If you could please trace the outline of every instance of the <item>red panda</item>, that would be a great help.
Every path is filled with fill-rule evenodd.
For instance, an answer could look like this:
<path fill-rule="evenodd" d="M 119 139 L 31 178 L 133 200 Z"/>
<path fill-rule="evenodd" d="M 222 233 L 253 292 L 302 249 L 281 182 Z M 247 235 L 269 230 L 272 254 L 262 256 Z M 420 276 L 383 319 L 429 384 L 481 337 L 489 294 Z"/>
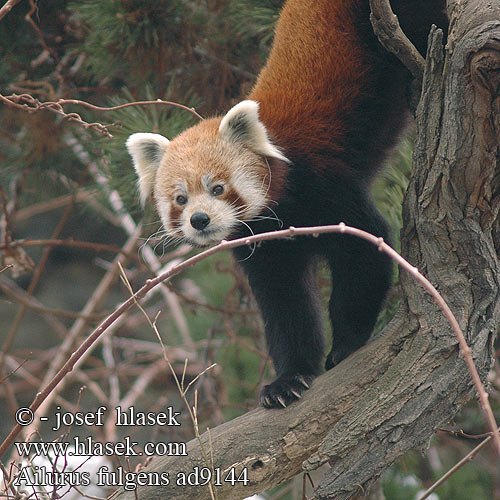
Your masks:
<path fill-rule="evenodd" d="M 138 175 L 141 200 L 144 204 L 152 192 L 162 222 L 170 237 L 199 246 L 215 244 L 222 240 L 290 226 L 309 226 L 344 222 L 389 240 L 387 224 L 372 203 L 369 193 L 370 182 L 403 128 L 406 116 L 406 93 L 409 74 L 400 62 L 381 47 L 371 28 L 369 0 L 288 0 L 282 10 L 270 56 L 249 96 L 220 117 L 204 120 L 170 141 L 158 134 L 135 133 L 126 141 Z M 332 368 L 368 340 L 391 281 L 390 259 L 365 242 L 346 235 L 326 235 L 318 237 L 265 242 L 253 248 L 240 247 L 233 252 L 246 273 L 263 318 L 269 352 L 278 378 L 262 389 L 260 400 L 264 408 L 283 407 L 298 399 L 321 369 L 324 344 L 315 269 L 317 258 L 324 258 L 332 273 L 332 291 L 329 307 L 334 343 L 326 359 L 326 369 Z M 392 0 L 392 5 L 403 29 L 421 52 L 425 51 L 427 33 L 432 22 L 447 27 L 442 0 Z"/>

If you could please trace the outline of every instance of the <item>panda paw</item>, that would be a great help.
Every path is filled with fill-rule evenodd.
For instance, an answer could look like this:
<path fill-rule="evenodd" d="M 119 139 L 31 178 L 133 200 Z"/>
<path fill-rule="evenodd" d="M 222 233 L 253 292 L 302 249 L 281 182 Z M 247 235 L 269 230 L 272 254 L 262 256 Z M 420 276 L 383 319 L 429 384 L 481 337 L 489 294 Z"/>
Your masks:
<path fill-rule="evenodd" d="M 295 375 L 281 376 L 272 383 L 263 387 L 260 396 L 260 404 L 266 408 L 284 408 L 294 401 L 301 398 L 303 392 L 310 387 L 314 376 L 310 375 L 297 374 Z"/>

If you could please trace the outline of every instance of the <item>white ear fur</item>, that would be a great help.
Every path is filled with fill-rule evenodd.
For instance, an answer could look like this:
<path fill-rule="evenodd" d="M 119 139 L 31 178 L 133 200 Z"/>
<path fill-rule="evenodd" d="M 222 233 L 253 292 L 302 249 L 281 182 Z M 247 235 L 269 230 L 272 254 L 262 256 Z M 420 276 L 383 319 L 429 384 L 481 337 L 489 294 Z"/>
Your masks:
<path fill-rule="evenodd" d="M 244 100 L 233 107 L 229 110 L 222 120 L 219 127 L 219 134 L 227 140 L 243 144 L 256 153 L 277 158 L 288 163 L 288 159 L 280 152 L 278 148 L 271 143 L 265 125 L 259 120 L 258 113 L 259 104 L 255 101 L 249 100 Z"/>
<path fill-rule="evenodd" d="M 152 191 L 156 172 L 160 164 L 169 142 L 169 140 L 161 135 L 150 133 L 135 133 L 128 138 L 126 142 L 126 146 L 133 159 L 135 169 L 138 176 L 138 183 L 139 187 L 141 204 L 143 205 Z"/>

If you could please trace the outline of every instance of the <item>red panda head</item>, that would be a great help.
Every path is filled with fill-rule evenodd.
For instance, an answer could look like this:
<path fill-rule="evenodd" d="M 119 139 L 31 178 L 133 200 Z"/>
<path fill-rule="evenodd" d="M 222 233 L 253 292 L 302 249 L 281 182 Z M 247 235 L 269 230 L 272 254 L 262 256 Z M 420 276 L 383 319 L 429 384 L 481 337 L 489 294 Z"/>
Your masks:
<path fill-rule="evenodd" d="M 268 195 L 271 177 L 268 159 L 277 159 L 287 163 L 286 158 L 270 141 L 265 127 L 258 117 L 258 102 L 246 100 L 236 105 L 222 118 L 205 120 L 187 130 L 171 141 L 158 134 L 140 133 L 131 135 L 127 141 L 127 148 L 133 159 L 138 178 L 140 195 L 143 204 L 152 192 L 165 229 L 170 236 L 198 246 L 211 245 L 227 238 L 237 229 L 263 212 L 270 202 Z"/>

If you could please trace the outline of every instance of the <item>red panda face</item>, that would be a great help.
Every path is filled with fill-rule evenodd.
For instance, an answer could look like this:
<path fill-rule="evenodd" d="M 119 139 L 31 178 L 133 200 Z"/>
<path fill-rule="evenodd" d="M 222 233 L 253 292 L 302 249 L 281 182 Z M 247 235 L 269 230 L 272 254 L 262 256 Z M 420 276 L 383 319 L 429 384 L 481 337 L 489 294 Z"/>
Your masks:
<path fill-rule="evenodd" d="M 230 237 L 233 232 L 262 212 L 267 203 L 266 199 L 269 176 L 266 160 L 258 155 L 239 146 L 228 143 L 217 136 L 217 127 L 214 132 L 211 122 L 202 122 L 200 126 L 188 131 L 172 141 L 162 163 L 157 172 L 154 193 L 155 202 L 164 226 L 172 237 L 178 238 L 197 246 L 205 246 L 217 243 Z"/>
<path fill-rule="evenodd" d="M 270 202 L 268 195 L 271 177 L 268 157 L 274 157 L 286 162 L 283 155 L 270 143 L 263 125 L 258 119 L 256 102 L 244 101 L 231 109 L 224 118 L 206 120 L 187 130 L 171 141 L 155 134 L 134 134 L 127 142 L 127 146 L 134 159 L 143 202 L 153 190 L 157 210 L 169 237 L 198 246 L 212 245 L 230 237 L 233 233 L 263 212 Z"/>

